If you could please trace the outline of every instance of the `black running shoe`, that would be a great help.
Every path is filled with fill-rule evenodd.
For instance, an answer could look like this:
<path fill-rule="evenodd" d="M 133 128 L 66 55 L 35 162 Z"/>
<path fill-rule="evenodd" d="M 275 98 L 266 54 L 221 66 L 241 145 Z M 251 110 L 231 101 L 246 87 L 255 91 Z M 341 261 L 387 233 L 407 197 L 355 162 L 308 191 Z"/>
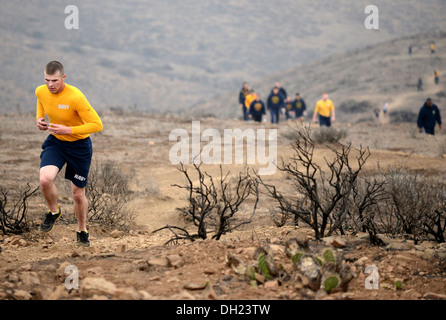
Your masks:
<path fill-rule="evenodd" d="M 50 212 L 49 210 L 45 217 L 40 226 L 40 231 L 43 232 L 47 233 L 49 232 L 53 229 L 55 222 L 59 219 L 61 215 L 61 211 L 60 206 L 57 214 L 52 214 L 51 210 Z"/>
<path fill-rule="evenodd" d="M 88 231 L 77 231 L 77 246 L 89 247 L 90 245 L 89 235 Z"/>

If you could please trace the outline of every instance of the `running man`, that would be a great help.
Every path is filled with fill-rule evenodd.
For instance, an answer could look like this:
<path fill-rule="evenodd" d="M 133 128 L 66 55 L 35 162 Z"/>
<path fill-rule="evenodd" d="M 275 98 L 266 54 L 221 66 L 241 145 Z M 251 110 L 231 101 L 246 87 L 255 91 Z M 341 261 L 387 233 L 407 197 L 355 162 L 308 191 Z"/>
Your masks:
<path fill-rule="evenodd" d="M 89 234 L 86 226 L 88 207 L 88 202 L 85 194 L 85 190 L 92 157 L 92 146 L 89 134 L 103 130 L 103 126 L 100 118 L 80 90 L 64 82 L 66 77 L 63 66 L 60 62 L 52 61 L 45 68 L 44 76 L 45 84 L 38 87 L 35 92 L 37 99 L 36 124 L 41 131 L 49 130 L 49 135 L 42 145 L 40 169 L 40 187 L 49 209 L 40 226 L 41 231 L 47 233 L 53 229 L 55 223 L 60 217 L 62 213 L 58 203 L 58 191 L 55 185 L 55 180 L 62 167 L 67 164 L 65 178 L 71 181 L 71 186 L 74 203 L 74 211 L 78 223 L 77 234 L 77 246 L 90 246 Z M 45 123 L 45 115 L 48 115 L 49 123 Z"/>
<path fill-rule="evenodd" d="M 316 123 L 317 121 L 317 114 L 319 114 L 319 120 L 320 126 L 325 126 L 330 127 L 332 122 L 336 121 L 335 120 L 335 110 L 333 102 L 329 99 L 328 98 L 328 94 L 327 92 L 323 92 L 322 97 L 322 99 L 317 102 L 314 113 L 313 118 L 313 122 Z"/>

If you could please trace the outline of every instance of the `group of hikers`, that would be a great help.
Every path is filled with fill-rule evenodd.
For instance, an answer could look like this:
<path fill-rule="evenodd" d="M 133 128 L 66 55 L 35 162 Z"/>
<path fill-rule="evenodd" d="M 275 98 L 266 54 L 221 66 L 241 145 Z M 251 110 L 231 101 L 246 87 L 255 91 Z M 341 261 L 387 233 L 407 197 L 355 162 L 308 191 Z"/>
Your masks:
<path fill-rule="evenodd" d="M 442 126 L 442 122 L 440 112 L 438 106 L 434 104 L 431 98 L 427 98 L 427 99 L 419 111 L 417 121 L 417 126 L 420 133 L 423 132 L 427 134 L 434 135 L 435 133 L 435 129 L 436 123 L 441 131 Z M 439 84 L 440 71 L 437 68 L 434 72 L 434 80 L 435 86 Z M 419 77 L 417 85 L 417 91 L 424 91 L 423 86 L 423 82 L 421 77 Z M 435 42 L 431 42 L 429 47 L 431 55 L 436 54 Z M 409 55 L 413 54 L 412 53 L 412 45 L 409 46 Z"/>
<path fill-rule="evenodd" d="M 284 115 L 286 120 L 293 120 L 304 121 L 305 119 L 307 108 L 306 104 L 299 92 L 296 93 L 294 99 L 288 96 L 286 90 L 282 87 L 280 82 L 277 81 L 271 91 L 266 101 L 266 105 L 261 99 L 261 95 L 248 87 L 248 83 L 245 81 L 239 95 L 239 103 L 243 113 L 243 120 L 248 121 L 251 119 L 257 122 L 262 122 L 264 116 L 268 110 L 270 114 L 270 120 L 272 124 L 278 124 L 281 116 Z M 334 103 L 328 97 L 328 95 L 325 91 L 322 95 L 322 99 L 317 102 L 313 117 L 313 122 L 317 122 L 317 115 L 319 115 L 319 122 L 321 126 L 331 126 L 331 121 L 335 120 Z"/>
<path fill-rule="evenodd" d="M 438 85 L 440 80 L 440 71 L 437 69 L 435 69 L 433 73 L 434 77 L 434 81 L 435 85 Z M 421 77 L 418 78 L 417 87 L 417 91 L 423 91 L 423 81 Z M 435 44 L 435 42 L 431 42 L 430 47 L 429 46 L 430 50 L 431 56 L 436 53 Z M 413 45 L 410 45 L 408 51 L 409 55 L 412 55 L 413 47 Z"/>

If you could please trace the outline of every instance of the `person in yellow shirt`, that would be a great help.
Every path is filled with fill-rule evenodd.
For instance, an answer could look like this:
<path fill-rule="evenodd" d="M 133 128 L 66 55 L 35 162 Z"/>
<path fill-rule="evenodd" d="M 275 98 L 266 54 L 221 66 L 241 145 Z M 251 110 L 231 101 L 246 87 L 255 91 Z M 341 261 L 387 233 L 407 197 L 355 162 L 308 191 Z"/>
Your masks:
<path fill-rule="evenodd" d="M 439 83 L 439 79 L 440 73 L 438 69 L 434 71 L 434 81 L 437 86 Z"/>
<path fill-rule="evenodd" d="M 330 127 L 332 122 L 336 121 L 335 120 L 335 108 L 333 103 L 332 100 L 328 99 L 328 93 L 324 92 L 323 91 L 322 98 L 322 99 L 317 102 L 313 116 L 313 122 L 316 123 L 317 121 L 317 116 L 319 113 L 319 120 L 320 126 L 325 126 Z"/>
<path fill-rule="evenodd" d="M 245 106 L 247 114 L 249 115 L 249 110 L 252 103 L 256 98 L 256 94 L 254 90 L 251 89 L 245 99 Z"/>
<path fill-rule="evenodd" d="M 86 225 L 88 206 L 85 190 L 92 157 L 92 146 L 89 134 L 103 130 L 103 126 L 101 120 L 86 98 L 79 89 L 65 83 L 64 65 L 57 61 L 52 61 L 45 66 L 45 84 L 36 88 L 35 92 L 37 99 L 36 123 L 38 128 L 43 131 L 49 130 L 49 135 L 42 145 L 43 150 L 40 156 L 40 187 L 49 209 L 40 226 L 41 232 L 50 232 L 61 215 L 61 210 L 58 204 L 58 194 L 55 180 L 62 167 L 66 164 L 65 178 L 71 180 L 72 194 L 74 202 L 74 209 L 78 224 L 77 237 L 77 245 L 86 246 L 90 245 L 89 235 Z M 45 122 L 45 115 L 48 115 L 49 123 Z"/>

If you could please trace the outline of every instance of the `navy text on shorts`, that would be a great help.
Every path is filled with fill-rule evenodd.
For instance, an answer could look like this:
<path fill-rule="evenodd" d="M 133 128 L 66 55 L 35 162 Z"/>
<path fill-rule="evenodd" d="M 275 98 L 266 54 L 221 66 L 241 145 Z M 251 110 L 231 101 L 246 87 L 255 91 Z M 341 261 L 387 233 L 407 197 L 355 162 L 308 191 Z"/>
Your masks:
<path fill-rule="evenodd" d="M 43 150 L 40 156 L 41 161 L 40 168 L 49 165 L 53 165 L 59 167 L 59 172 L 66 163 L 67 165 L 65 175 L 65 179 L 72 181 L 72 183 L 79 187 L 84 188 L 86 185 L 92 157 L 92 145 L 90 137 L 84 139 L 73 141 L 62 141 L 50 134 L 41 146 Z"/>

